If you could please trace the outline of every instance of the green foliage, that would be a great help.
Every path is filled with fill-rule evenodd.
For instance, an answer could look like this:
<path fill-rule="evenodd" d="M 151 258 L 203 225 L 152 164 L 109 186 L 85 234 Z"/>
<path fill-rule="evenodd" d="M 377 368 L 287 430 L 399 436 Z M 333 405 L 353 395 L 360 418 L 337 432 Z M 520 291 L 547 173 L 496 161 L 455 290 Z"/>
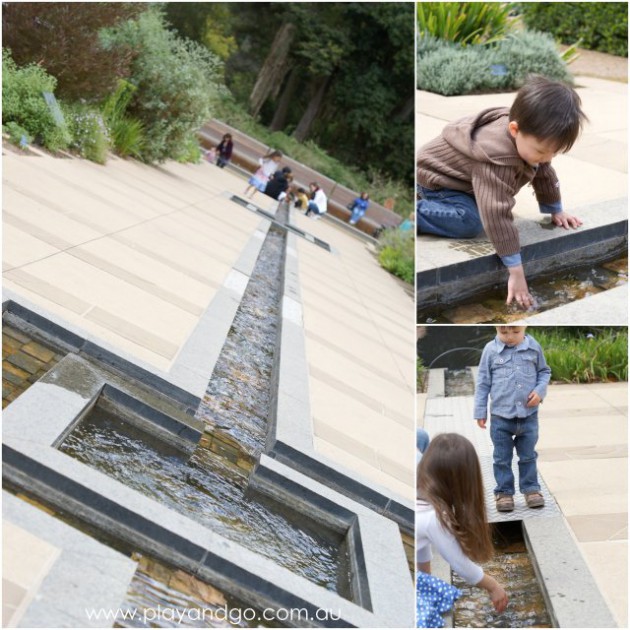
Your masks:
<path fill-rule="evenodd" d="M 145 10 L 147 6 L 142 3 L 84 2 L 14 2 L 2 4 L 3 33 L 3 45 L 11 49 L 17 65 L 35 63 L 41 66 L 57 79 L 57 94 L 64 100 L 96 101 L 113 89 L 118 77 L 126 75 L 131 56 L 130 50 L 122 46 L 109 50 L 103 48 L 98 36 L 99 30 L 125 20 Z"/>
<path fill-rule="evenodd" d="M 116 152 L 123 157 L 128 156 L 141 157 L 144 144 L 144 126 L 141 121 L 127 115 L 126 111 L 136 90 L 135 86 L 125 80 L 120 80 L 115 91 L 107 98 L 102 107 L 102 112 L 108 128 L 112 144 Z"/>
<path fill-rule="evenodd" d="M 454 95 L 518 89 L 525 81 L 530 74 L 540 74 L 553 79 L 571 82 L 571 76 L 556 48 L 555 43 L 551 37 L 542 33 L 525 31 L 517 33 L 512 33 L 502 40 L 493 44 L 463 47 L 459 45 L 440 41 L 430 37 L 420 37 L 418 41 L 417 88 L 445 95 Z"/>
<path fill-rule="evenodd" d="M 103 40 L 110 50 L 122 45 L 131 47 L 135 55 L 131 68 L 130 82 L 137 88 L 127 109 L 130 115 L 143 123 L 145 140 L 140 151 L 141 158 L 148 162 L 164 161 L 168 158 L 185 154 L 192 134 L 211 116 L 211 108 L 221 89 L 221 64 L 214 55 L 196 43 L 182 40 L 166 29 L 162 16 L 155 8 L 148 10 L 137 19 L 103 33 Z"/>
<path fill-rule="evenodd" d="M 3 133 L 8 134 L 10 142 L 21 147 L 24 141 L 28 144 L 32 142 L 32 137 L 25 128 L 14 122 L 10 121 L 2 125 Z"/>
<path fill-rule="evenodd" d="M 13 122 L 25 129 L 29 135 L 39 140 L 48 148 L 53 151 L 65 148 L 70 144 L 71 137 L 65 125 L 58 126 L 43 96 L 43 92 L 54 92 L 56 85 L 56 79 L 48 74 L 44 69 L 37 65 L 33 64 L 18 68 L 12 58 L 9 50 L 3 48 L 2 55 L 2 118 L 3 124 Z"/>
<path fill-rule="evenodd" d="M 520 10 L 525 23 L 530 28 L 551 33 L 563 43 L 572 44 L 577 40 L 581 40 L 580 45 L 585 48 L 627 57 L 628 53 L 628 4 L 624 2 L 527 2 L 516 5 Z"/>
<path fill-rule="evenodd" d="M 83 157 L 99 164 L 106 164 L 107 156 L 110 145 L 110 140 L 107 127 L 100 112 L 88 106 L 76 104 L 66 108 L 66 118 L 73 138 L 71 147 Z"/>
<path fill-rule="evenodd" d="M 508 33 L 513 26 L 509 16 L 510 10 L 510 3 L 484 2 L 417 2 L 417 9 L 418 30 L 421 34 L 464 45 L 486 43 L 500 39 Z"/>
<path fill-rule="evenodd" d="M 391 177 L 379 170 L 370 170 L 366 173 L 341 162 L 330 155 L 326 151 L 311 140 L 301 143 L 291 136 L 279 131 L 274 132 L 257 122 L 239 105 L 231 97 L 225 97 L 219 104 L 216 114 L 217 118 L 249 135 L 263 143 L 304 164 L 354 191 L 366 191 L 374 201 L 382 203 L 389 198 L 397 200 L 394 210 L 406 218 L 409 209 L 413 206 L 413 189 L 403 181 Z"/>
<path fill-rule="evenodd" d="M 552 370 L 552 379 L 559 381 L 578 383 L 585 383 L 599 381 L 628 381 L 628 337 L 627 328 L 608 328 L 587 330 L 550 327 L 527 330 L 541 344 L 547 361 Z"/>
<path fill-rule="evenodd" d="M 393 274 L 410 284 L 413 284 L 415 269 L 415 236 L 413 230 L 401 230 L 397 228 L 391 228 L 384 231 L 379 240 L 379 253 L 378 258 L 381 266 Z"/>

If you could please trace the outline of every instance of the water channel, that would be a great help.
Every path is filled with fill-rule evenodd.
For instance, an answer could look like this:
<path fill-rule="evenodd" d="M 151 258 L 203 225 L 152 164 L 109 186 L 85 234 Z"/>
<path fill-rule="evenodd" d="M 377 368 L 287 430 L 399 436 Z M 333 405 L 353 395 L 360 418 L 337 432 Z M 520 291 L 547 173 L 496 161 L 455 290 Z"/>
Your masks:
<path fill-rule="evenodd" d="M 261 496 L 251 497 L 247 487 L 248 473 L 257 456 L 264 447 L 270 410 L 272 372 L 276 346 L 285 233 L 271 227 L 196 416 L 204 422 L 206 429 L 200 443 L 189 452 L 185 452 L 97 405 L 62 444 L 61 450 L 205 526 L 315 583 L 350 599 L 349 559 L 343 536 L 294 512 L 289 513 L 271 499 Z M 150 608 L 153 589 L 146 578 L 135 583 L 135 601 L 146 591 L 145 605 Z M 163 588 L 160 597 L 168 601 L 168 588 Z M 173 593 L 173 606 L 181 596 Z"/>
<path fill-rule="evenodd" d="M 531 280 L 529 284 L 530 292 L 534 298 L 536 304 L 526 312 L 514 304 L 508 306 L 505 304 L 506 292 L 505 286 L 498 286 L 474 298 L 462 301 L 436 305 L 425 309 L 419 309 L 417 315 L 419 324 L 444 323 L 466 324 L 481 323 L 492 323 L 496 324 L 507 323 L 555 308 L 613 288 L 627 284 L 628 273 L 627 266 L 627 257 L 616 259 L 597 266 L 590 266 L 557 276 L 545 276 Z"/>
<path fill-rule="evenodd" d="M 495 524 L 493 539 L 495 550 L 493 558 L 483 565 L 484 572 L 495 578 L 507 590 L 509 601 L 507 609 L 501 615 L 495 611 L 485 590 L 470 586 L 453 573 L 453 584 L 462 591 L 462 596 L 456 602 L 454 607 L 453 622 L 454 627 L 486 628 L 544 628 L 553 627 L 534 569 L 523 539 L 521 522 L 515 521 L 505 523 Z"/>

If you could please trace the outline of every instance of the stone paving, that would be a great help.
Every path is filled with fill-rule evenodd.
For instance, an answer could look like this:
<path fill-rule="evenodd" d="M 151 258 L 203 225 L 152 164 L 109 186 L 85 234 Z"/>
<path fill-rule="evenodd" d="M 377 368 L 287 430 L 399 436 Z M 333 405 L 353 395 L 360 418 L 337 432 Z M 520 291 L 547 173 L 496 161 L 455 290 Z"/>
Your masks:
<path fill-rule="evenodd" d="M 232 291 L 248 280 L 238 261 L 253 256 L 252 241 L 262 242 L 269 220 L 231 201 L 230 195 L 242 195 L 246 182 L 239 176 L 209 164 L 183 165 L 170 162 L 156 168 L 113 157 L 104 168 L 79 159 L 56 158 L 35 149 L 28 155 L 3 151 L 3 190 L 4 220 L 3 279 L 7 296 L 85 338 L 158 375 L 168 375 L 183 354 L 199 352 L 188 346 L 201 327 L 213 337 L 219 334 L 207 315 L 227 284 Z M 333 246 L 330 252 L 302 238 L 296 244 L 300 273 L 315 450 L 363 484 L 374 484 L 405 501 L 413 498 L 413 351 L 411 327 L 413 300 L 397 281 L 382 269 L 362 240 L 335 227 L 333 222 L 302 219 L 305 230 Z M 58 357 L 7 330 L 5 338 L 4 371 L 25 381 L 37 379 Z M 274 212 L 278 203 L 258 193 L 252 202 L 266 212 Z M 19 395 L 7 386 L 10 399 Z M 22 552 L 28 554 L 28 545 L 21 544 Z M 223 453 L 225 442 L 215 446 Z"/>

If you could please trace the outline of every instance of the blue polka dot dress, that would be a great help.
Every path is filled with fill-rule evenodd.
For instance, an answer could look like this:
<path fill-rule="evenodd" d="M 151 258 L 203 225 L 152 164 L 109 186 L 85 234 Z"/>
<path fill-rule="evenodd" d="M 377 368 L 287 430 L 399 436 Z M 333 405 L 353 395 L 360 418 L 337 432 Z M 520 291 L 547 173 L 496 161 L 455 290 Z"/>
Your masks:
<path fill-rule="evenodd" d="M 442 615 L 450 610 L 453 606 L 455 601 L 461 594 L 457 588 L 429 574 L 418 572 L 416 583 L 416 626 L 419 628 L 440 628 L 444 627 L 444 623 Z"/>

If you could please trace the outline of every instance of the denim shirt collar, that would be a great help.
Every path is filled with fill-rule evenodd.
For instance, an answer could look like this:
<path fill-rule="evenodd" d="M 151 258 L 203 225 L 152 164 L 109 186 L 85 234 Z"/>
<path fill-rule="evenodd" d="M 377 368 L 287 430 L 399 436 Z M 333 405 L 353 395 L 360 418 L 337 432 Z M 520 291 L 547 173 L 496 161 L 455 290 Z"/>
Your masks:
<path fill-rule="evenodd" d="M 529 340 L 529 336 L 525 335 L 523 342 L 516 346 L 511 348 L 517 351 L 522 351 L 526 350 L 530 348 Z M 500 354 L 505 348 L 509 347 L 501 341 L 497 336 L 494 340 L 496 352 Z"/>

